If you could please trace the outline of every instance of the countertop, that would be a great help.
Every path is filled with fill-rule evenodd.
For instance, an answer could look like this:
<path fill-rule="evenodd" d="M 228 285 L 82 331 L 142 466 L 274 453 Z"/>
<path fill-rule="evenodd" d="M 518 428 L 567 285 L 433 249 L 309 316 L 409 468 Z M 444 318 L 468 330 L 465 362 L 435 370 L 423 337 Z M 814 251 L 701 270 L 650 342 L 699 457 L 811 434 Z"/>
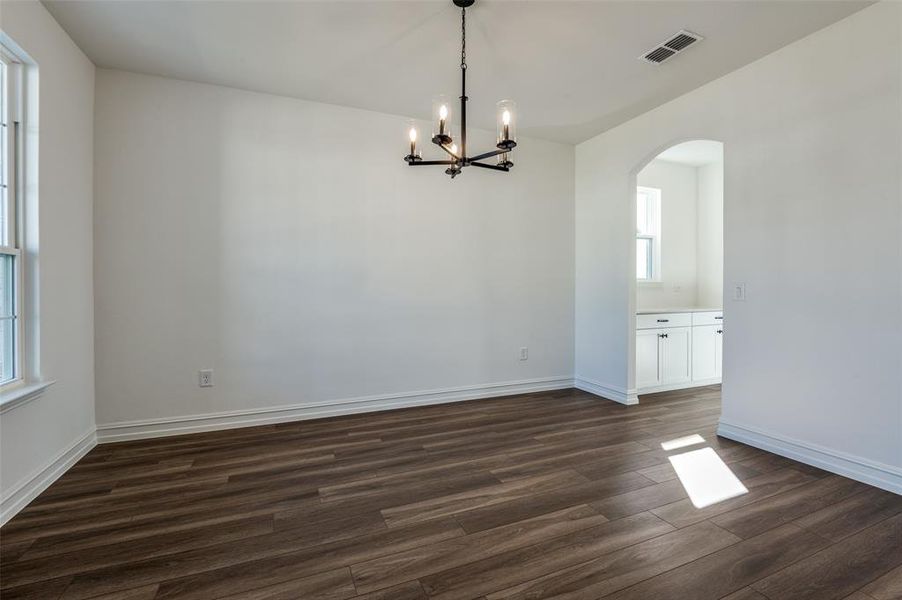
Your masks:
<path fill-rule="evenodd" d="M 693 307 L 689 308 L 685 307 L 675 307 L 671 308 L 647 309 L 636 310 L 636 315 L 653 314 L 676 313 L 716 312 L 722 312 L 722 308 L 704 307 Z"/>

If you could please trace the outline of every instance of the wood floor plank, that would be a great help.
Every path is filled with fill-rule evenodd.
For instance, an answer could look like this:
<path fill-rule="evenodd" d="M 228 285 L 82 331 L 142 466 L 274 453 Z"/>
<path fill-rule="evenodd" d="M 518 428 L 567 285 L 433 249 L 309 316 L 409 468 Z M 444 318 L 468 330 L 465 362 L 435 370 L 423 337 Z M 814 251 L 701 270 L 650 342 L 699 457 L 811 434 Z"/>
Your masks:
<path fill-rule="evenodd" d="M 364 562 L 383 556 L 437 543 L 464 533 L 453 520 L 442 520 L 391 529 L 286 553 L 270 552 L 263 559 L 245 555 L 244 560 L 232 559 L 215 567 L 207 557 L 200 565 L 186 565 L 180 572 L 163 563 L 152 564 L 145 568 L 148 577 L 157 577 L 164 579 L 157 597 L 202 600 L 272 585 L 296 578 L 299 573 L 314 573 Z M 80 580 L 76 578 L 70 587 L 80 592 L 90 590 L 93 585 L 109 585 L 109 581 L 102 575 L 92 579 L 86 589 L 79 589 Z M 134 572 L 122 579 L 134 579 Z M 64 599 L 69 600 L 68 589 Z M 256 557 L 268 553 L 258 552 Z"/>
<path fill-rule="evenodd" d="M 713 522 L 744 538 L 752 537 L 769 529 L 801 517 L 862 492 L 867 489 L 867 485 L 838 476 L 831 476 L 799 487 L 789 491 L 772 496 L 711 518 Z"/>
<path fill-rule="evenodd" d="M 842 599 L 844 600 L 875 600 L 874 598 L 860 591 L 856 591 L 849 595 Z M 762 594 L 761 598 L 767 599 Z"/>
<path fill-rule="evenodd" d="M 616 474 L 606 479 L 576 484 L 500 503 L 456 513 L 455 518 L 468 533 L 473 533 L 507 524 L 515 523 L 519 521 L 564 508 L 590 502 L 626 491 L 649 486 L 652 482 L 637 473 Z"/>
<path fill-rule="evenodd" d="M 611 600 L 672 600 L 676 598 L 691 598 L 695 600 L 716 600 L 735 592 L 823 548 L 828 543 L 821 538 L 794 525 L 787 524 L 704 557 L 688 564 L 651 578 L 610 596 Z"/>
<path fill-rule="evenodd" d="M 529 496 L 587 482 L 584 478 L 575 471 L 568 470 L 550 474 L 524 478 L 429 499 L 384 509 L 382 513 L 389 527 L 394 527 L 424 521 L 473 509 L 486 507 Z"/>
<path fill-rule="evenodd" d="M 677 527 L 684 527 L 719 515 L 744 506 L 754 504 L 758 502 L 816 482 L 815 478 L 801 473 L 792 468 L 786 468 L 749 479 L 744 482 L 749 493 L 710 506 L 703 509 L 698 509 L 687 499 L 681 500 L 653 509 L 653 513 Z"/>
<path fill-rule="evenodd" d="M 743 589 L 724 597 L 720 600 L 769 600 L 768 598 L 751 588 L 743 588 Z"/>
<path fill-rule="evenodd" d="M 480 561 L 467 564 L 419 579 L 430 598 L 452 599 L 470 598 L 508 588 L 523 582 L 594 558 L 672 531 L 672 527 L 649 513 L 640 514 L 604 524 L 518 550 L 502 553 Z"/>
<path fill-rule="evenodd" d="M 418 580 L 406 582 L 399 585 L 354 597 L 354 600 L 425 600 L 428 598 Z"/>
<path fill-rule="evenodd" d="M 687 498 L 686 492 L 680 481 L 675 480 L 643 487 L 621 494 L 594 501 L 589 504 L 607 518 L 613 520 L 670 504 Z"/>
<path fill-rule="evenodd" d="M 752 585 L 754 589 L 771 598 L 791 598 L 801 600 L 830 600 L 841 599 L 866 585 L 875 578 L 902 564 L 902 515 L 898 515 L 847 538 L 840 544 L 834 545 L 792 565 Z"/>
<path fill-rule="evenodd" d="M 91 600 L 153 600 L 159 587 L 158 583 L 140 587 L 92 597 Z"/>
<path fill-rule="evenodd" d="M 305 600 L 344 600 L 356 596 L 356 591 L 351 577 L 348 568 L 344 567 L 264 587 L 216 597 L 226 600 L 294 600 L 301 598 Z"/>
<path fill-rule="evenodd" d="M 696 525 L 669 533 L 602 556 L 570 568 L 560 570 L 509 589 L 487 594 L 488 600 L 525 600 L 535 598 L 578 600 L 594 600 L 717 551 L 740 541 L 738 537 L 708 522 L 703 522 Z"/>
<path fill-rule="evenodd" d="M 426 544 L 463 534 L 454 522 L 433 522 L 420 526 L 381 532 L 359 537 L 347 536 L 339 541 L 311 546 L 308 540 L 294 530 L 271 536 L 260 536 L 246 541 L 242 544 L 214 546 L 200 551 L 183 552 L 161 558 L 131 563 L 124 567 L 95 570 L 75 577 L 65 593 L 64 598 L 88 598 L 100 593 L 108 593 L 151 581 L 162 582 L 158 597 L 186 597 L 209 598 L 267 586 L 296 578 L 299 573 L 309 573 L 336 568 L 345 554 L 348 560 L 401 550 L 420 544 Z M 277 564 L 285 567 L 271 572 L 267 568 Z"/>
<path fill-rule="evenodd" d="M 805 515 L 794 522 L 798 525 L 834 542 L 838 542 L 851 535 L 902 512 L 902 496 L 875 488 L 871 488 L 841 501 Z"/>
<path fill-rule="evenodd" d="M 608 521 L 586 505 L 581 505 L 471 535 L 450 539 L 440 543 L 386 556 L 365 563 L 353 564 L 351 569 L 358 591 L 364 593 L 487 558 L 492 556 L 552 539 L 572 532 L 596 526 Z"/>
<path fill-rule="evenodd" d="M 861 592 L 866 594 L 876 600 L 902 600 L 902 564 L 862 588 Z"/>
<path fill-rule="evenodd" d="M 40 582 L 4 588 L 0 594 L 4 600 L 58 600 L 68 586 L 73 578 L 72 576 L 64 576 L 45 580 Z"/>
<path fill-rule="evenodd" d="M 643 396 L 637 406 L 625 406 L 573 389 L 109 444 L 95 447 L 0 530 L 0 593 L 3 599 L 77 600 L 250 599 L 473 600 L 546 597 L 693 600 L 771 600 L 845 597 L 851 600 L 902 600 L 902 560 L 896 562 L 895 527 L 902 515 L 902 498 L 716 435 L 721 388 L 709 386 Z M 700 510 L 692 505 L 667 457 L 700 448 L 712 448 L 749 489 L 749 493 Z M 661 443 L 696 433 L 704 442 L 668 452 Z"/>
<path fill-rule="evenodd" d="M 70 575 L 116 565 L 224 543 L 240 543 L 245 538 L 273 533 L 273 521 L 271 516 L 263 516 L 229 523 L 224 525 L 220 524 L 204 529 L 196 529 L 146 538 L 140 541 L 132 540 L 84 549 L 69 553 L 31 559 L 24 555 L 3 577 L 2 586 L 16 586 L 48 579 L 48 575 Z"/>
<path fill-rule="evenodd" d="M 596 448 L 562 452 L 556 451 L 545 457 L 530 461 L 512 461 L 518 463 L 512 466 L 492 469 L 493 474 L 506 481 L 512 480 L 555 471 L 574 468 L 590 462 L 612 457 L 621 457 L 633 454 L 648 452 L 650 448 L 635 442 L 627 442 Z"/>

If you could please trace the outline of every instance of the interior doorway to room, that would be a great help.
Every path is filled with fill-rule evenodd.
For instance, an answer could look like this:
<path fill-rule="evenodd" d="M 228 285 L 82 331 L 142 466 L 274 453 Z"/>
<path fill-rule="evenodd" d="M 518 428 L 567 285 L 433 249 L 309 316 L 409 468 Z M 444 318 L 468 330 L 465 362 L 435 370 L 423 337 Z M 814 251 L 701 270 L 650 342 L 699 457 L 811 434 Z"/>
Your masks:
<path fill-rule="evenodd" d="M 695 140 L 674 145 L 662 152 L 638 173 L 635 200 L 636 215 L 635 260 L 635 386 L 638 395 L 721 383 L 724 345 L 723 284 L 723 144 L 710 140 Z"/>

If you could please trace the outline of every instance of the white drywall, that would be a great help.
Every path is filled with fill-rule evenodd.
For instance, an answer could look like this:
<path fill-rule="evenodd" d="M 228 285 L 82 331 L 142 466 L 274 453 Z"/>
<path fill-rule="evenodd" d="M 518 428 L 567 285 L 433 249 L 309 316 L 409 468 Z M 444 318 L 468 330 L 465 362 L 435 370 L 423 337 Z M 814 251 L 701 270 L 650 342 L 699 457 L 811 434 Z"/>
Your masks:
<path fill-rule="evenodd" d="M 651 309 L 673 307 L 694 307 L 697 301 L 697 245 L 698 227 L 697 200 L 698 194 L 697 171 L 695 167 L 655 159 L 638 174 L 637 185 L 661 189 L 661 254 L 660 281 L 646 282 L 637 282 L 637 309 Z"/>
<path fill-rule="evenodd" d="M 96 94 L 96 191 L 95 248 L 97 411 L 101 431 L 129 432 L 122 422 L 156 420 L 180 422 L 187 415 L 249 414 L 272 407 L 326 407 L 341 413 L 340 401 L 352 401 L 356 411 L 375 401 L 412 394 L 410 402 L 429 401 L 429 397 L 492 395 L 499 384 L 567 387 L 573 366 L 574 147 L 523 138 L 513 158 L 517 164 L 509 175 L 470 168 L 453 182 L 436 167 L 410 168 L 401 161 L 407 150 L 405 120 L 401 117 L 126 72 L 98 70 Z M 473 131 L 471 152 L 494 145 L 491 133 Z M 214 388 L 198 388 L 197 370 L 215 368 Z M 529 360 L 519 361 L 519 347 L 529 347 Z"/>
<path fill-rule="evenodd" d="M 700 166 L 696 169 L 698 189 L 697 209 L 697 306 L 718 308 L 723 307 L 723 162 Z"/>
<path fill-rule="evenodd" d="M 726 323 L 722 422 L 881 469 L 902 489 L 902 343 L 902 182 L 899 175 L 902 162 L 902 42 L 900 38 L 902 3 L 882 2 L 576 147 L 576 378 L 627 391 L 634 386 L 632 318 L 637 301 L 631 291 L 635 177 L 642 165 L 672 144 L 691 139 L 712 139 L 724 142 L 724 259 L 726 284 L 745 282 L 747 302 L 724 301 Z"/>
<path fill-rule="evenodd" d="M 1 519 L 6 519 L 58 475 L 57 469 L 92 444 L 94 427 L 94 358 L 92 217 L 94 67 L 39 2 L 4 2 L 0 15 L 0 28 L 37 63 L 37 86 L 30 89 L 29 99 L 35 104 L 27 134 L 30 151 L 34 151 L 37 138 L 38 166 L 36 180 L 32 179 L 30 164 L 28 187 L 27 289 L 33 290 L 36 277 L 38 294 L 29 293 L 27 372 L 57 381 L 42 396 L 0 414 L 0 486 L 3 498 Z M 32 235 L 38 225 L 40 235 Z"/>

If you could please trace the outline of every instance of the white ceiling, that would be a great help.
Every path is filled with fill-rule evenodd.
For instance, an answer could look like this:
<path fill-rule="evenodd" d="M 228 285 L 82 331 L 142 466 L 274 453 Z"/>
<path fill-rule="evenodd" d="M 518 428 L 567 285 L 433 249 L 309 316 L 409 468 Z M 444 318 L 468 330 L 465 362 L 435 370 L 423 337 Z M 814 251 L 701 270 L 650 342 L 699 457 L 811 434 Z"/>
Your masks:
<path fill-rule="evenodd" d="M 572 143 L 582 141 L 748 63 L 871 4 L 865 0 L 574 1 L 479 0 L 468 12 L 468 120 L 477 127 L 494 128 L 494 102 L 508 97 L 519 102 L 521 134 Z M 459 95 L 459 11 L 447 0 L 385 1 L 352 1 L 44 0 L 44 4 L 98 67 L 113 68 L 222 85 L 428 119 L 433 94 Z M 636 58 L 682 28 L 704 35 L 705 40 L 657 67 Z"/>
<path fill-rule="evenodd" d="M 709 140 L 695 140 L 682 143 L 671 147 L 659 154 L 655 159 L 694 167 L 698 167 L 710 164 L 723 162 L 723 143 Z"/>

